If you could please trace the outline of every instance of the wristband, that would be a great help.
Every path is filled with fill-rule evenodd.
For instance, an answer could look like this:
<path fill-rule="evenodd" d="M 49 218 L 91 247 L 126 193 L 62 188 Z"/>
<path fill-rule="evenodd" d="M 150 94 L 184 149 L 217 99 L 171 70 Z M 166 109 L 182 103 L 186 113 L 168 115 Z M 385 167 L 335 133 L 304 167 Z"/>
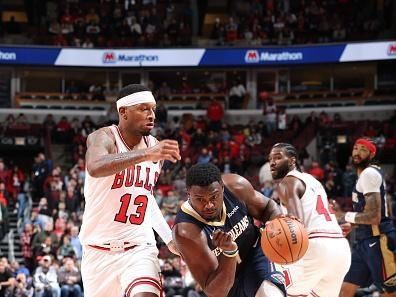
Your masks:
<path fill-rule="evenodd" d="M 351 223 L 355 223 L 355 218 L 357 214 L 357 212 L 346 212 L 345 215 L 345 221 Z"/>
<path fill-rule="evenodd" d="M 222 252 L 224 256 L 229 257 L 236 257 L 239 253 L 238 247 L 237 249 L 236 249 L 232 251 L 224 251 Z"/>

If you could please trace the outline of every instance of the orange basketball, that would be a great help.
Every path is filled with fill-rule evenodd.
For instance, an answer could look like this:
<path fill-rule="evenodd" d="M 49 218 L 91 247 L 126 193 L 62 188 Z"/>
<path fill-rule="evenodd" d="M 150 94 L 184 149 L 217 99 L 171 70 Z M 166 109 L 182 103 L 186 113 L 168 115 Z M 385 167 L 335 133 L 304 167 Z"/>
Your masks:
<path fill-rule="evenodd" d="M 267 223 L 261 235 L 261 246 L 264 253 L 270 261 L 280 264 L 291 264 L 302 258 L 306 252 L 308 247 L 308 235 L 303 225 L 299 222 L 297 220 L 286 217 L 277 218 Z"/>

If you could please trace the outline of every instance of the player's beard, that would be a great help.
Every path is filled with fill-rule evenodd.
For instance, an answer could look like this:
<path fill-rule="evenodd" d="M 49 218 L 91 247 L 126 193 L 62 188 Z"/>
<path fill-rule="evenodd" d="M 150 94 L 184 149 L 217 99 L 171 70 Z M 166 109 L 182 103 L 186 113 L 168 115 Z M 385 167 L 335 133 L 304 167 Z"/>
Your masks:
<path fill-rule="evenodd" d="M 364 159 L 356 160 L 353 158 L 352 159 L 352 163 L 355 168 L 358 168 L 363 169 L 369 166 L 371 160 L 369 156 L 368 157 Z"/>
<path fill-rule="evenodd" d="M 288 167 L 286 163 L 285 165 L 278 167 L 278 168 L 271 177 L 275 180 L 279 180 L 284 178 L 288 173 L 290 171 L 289 166 Z"/>

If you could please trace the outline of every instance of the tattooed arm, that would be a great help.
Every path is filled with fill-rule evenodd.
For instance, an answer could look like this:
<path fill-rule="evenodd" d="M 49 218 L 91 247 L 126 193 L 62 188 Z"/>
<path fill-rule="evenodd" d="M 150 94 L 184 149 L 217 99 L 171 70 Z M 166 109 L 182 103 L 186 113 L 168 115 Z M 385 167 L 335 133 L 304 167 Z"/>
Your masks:
<path fill-rule="evenodd" d="M 105 127 L 96 131 L 89 135 L 87 141 L 86 164 L 88 173 L 94 177 L 103 177 L 115 174 L 130 166 L 146 161 L 153 161 L 168 160 L 175 162 L 180 159 L 179 149 L 177 141 L 171 140 L 164 140 L 158 143 L 154 146 L 146 149 L 138 149 L 123 153 L 117 153 L 116 148 L 115 139 L 110 129 Z"/>
<path fill-rule="evenodd" d="M 381 186 L 383 182 L 383 179 L 381 175 L 378 171 L 374 169 L 369 167 L 364 170 L 359 177 L 356 187 L 358 191 L 364 194 L 365 202 L 365 206 L 362 212 L 342 212 L 337 204 L 334 208 L 336 215 L 340 222 L 344 222 L 345 221 L 356 224 L 361 224 L 376 225 L 380 224 L 381 218 L 381 203 L 383 203 L 380 191 Z"/>
<path fill-rule="evenodd" d="M 371 192 L 373 193 L 368 193 L 364 195 L 365 197 L 366 204 L 363 212 L 357 214 L 355 218 L 355 223 L 358 224 L 365 224 L 376 225 L 380 224 L 381 218 L 381 198 L 380 193 L 376 192 Z"/>

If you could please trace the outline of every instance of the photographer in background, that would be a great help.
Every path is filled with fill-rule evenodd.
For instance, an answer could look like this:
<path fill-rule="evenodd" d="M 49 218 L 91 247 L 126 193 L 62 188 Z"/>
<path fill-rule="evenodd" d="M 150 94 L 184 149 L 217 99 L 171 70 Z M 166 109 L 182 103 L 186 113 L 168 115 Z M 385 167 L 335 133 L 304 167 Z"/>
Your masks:
<path fill-rule="evenodd" d="M 6 290 L 5 297 L 32 297 L 34 293 L 34 290 L 32 284 L 32 280 L 27 278 L 25 274 L 21 272 L 22 273 L 18 273 L 15 279 L 15 281 L 13 281 L 11 286 Z"/>

